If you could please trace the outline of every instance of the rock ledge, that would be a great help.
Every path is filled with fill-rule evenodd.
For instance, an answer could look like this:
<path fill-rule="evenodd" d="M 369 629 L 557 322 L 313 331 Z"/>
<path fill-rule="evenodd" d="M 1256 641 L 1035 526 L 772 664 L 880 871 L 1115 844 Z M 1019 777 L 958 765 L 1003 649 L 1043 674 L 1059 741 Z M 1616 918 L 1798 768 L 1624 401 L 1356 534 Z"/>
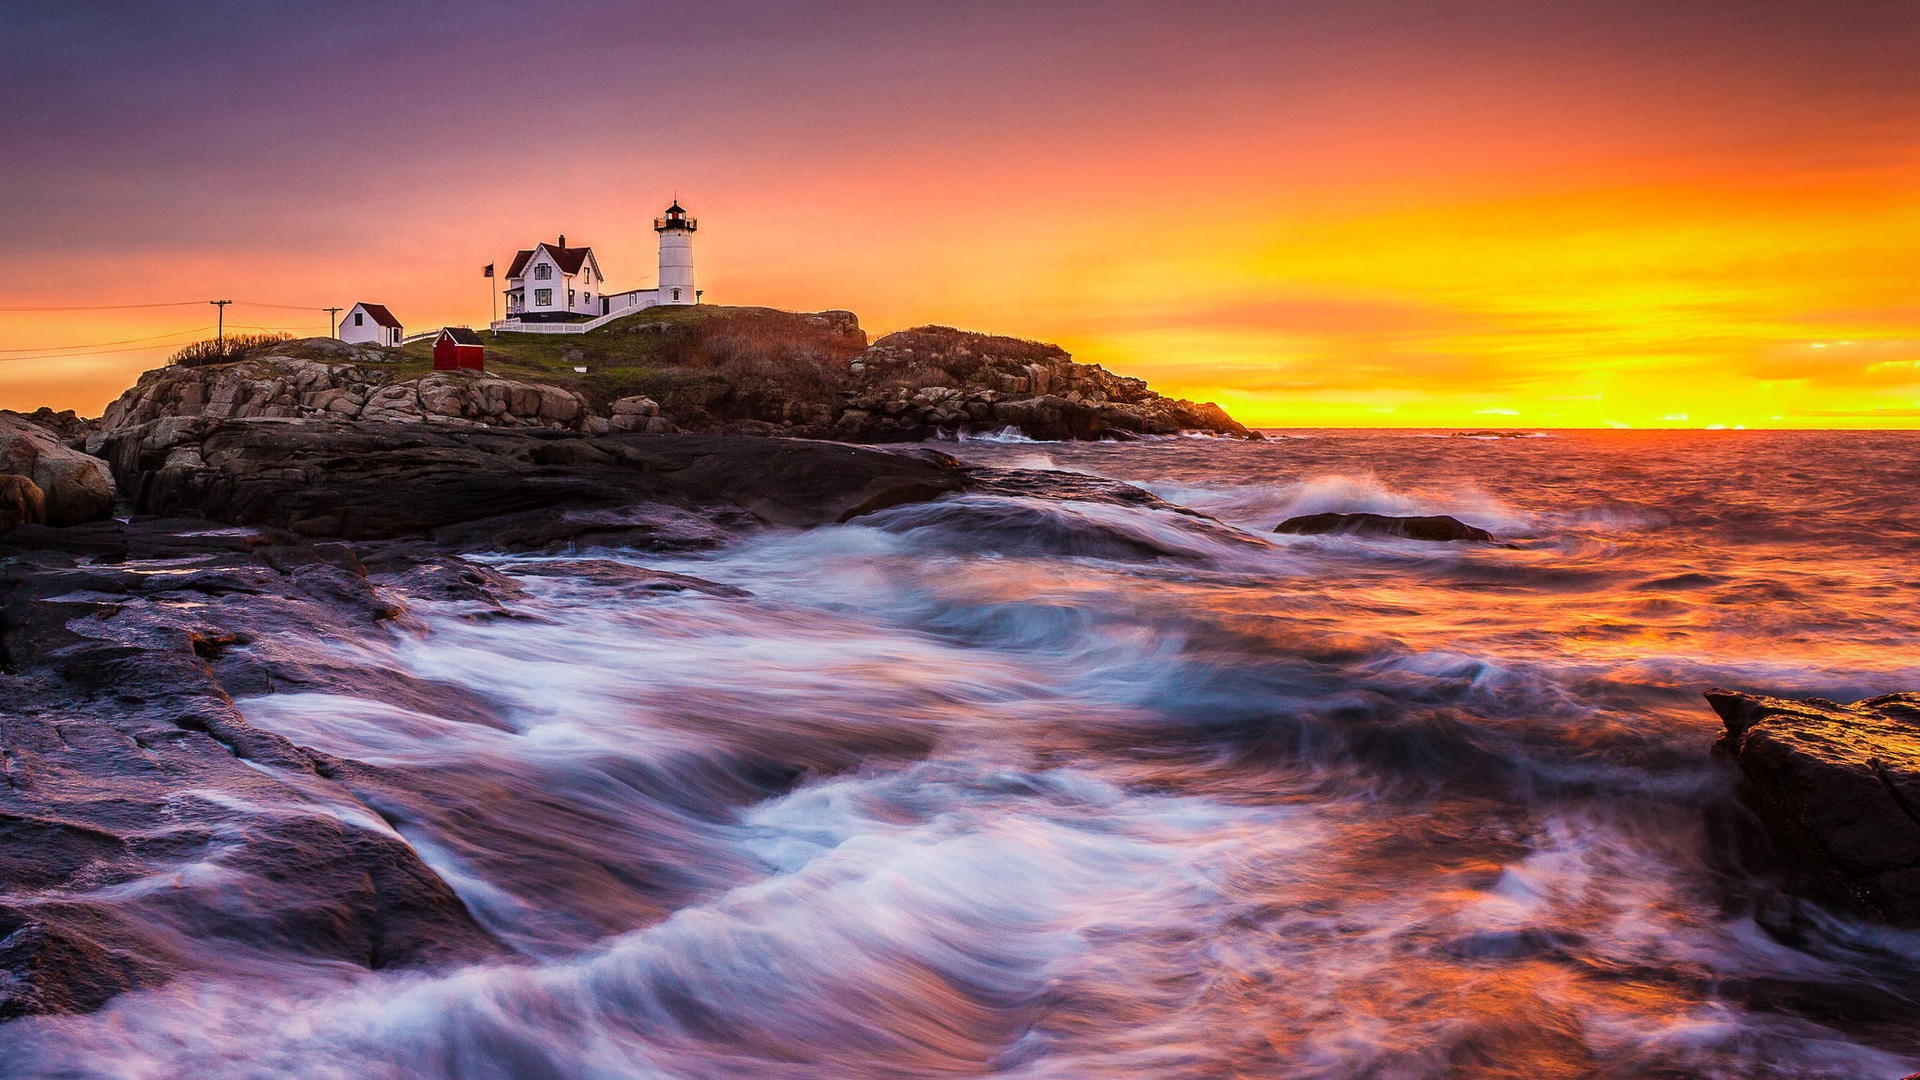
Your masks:
<path fill-rule="evenodd" d="M 1800 701 L 1715 689 L 1705 695 L 1727 727 L 1715 750 L 1737 762 L 1744 780 L 1743 795 L 1779 844 L 1804 870 L 1867 913 L 1901 925 L 1920 926 L 1920 693 L 1898 693 L 1846 704 L 1816 698 Z"/>

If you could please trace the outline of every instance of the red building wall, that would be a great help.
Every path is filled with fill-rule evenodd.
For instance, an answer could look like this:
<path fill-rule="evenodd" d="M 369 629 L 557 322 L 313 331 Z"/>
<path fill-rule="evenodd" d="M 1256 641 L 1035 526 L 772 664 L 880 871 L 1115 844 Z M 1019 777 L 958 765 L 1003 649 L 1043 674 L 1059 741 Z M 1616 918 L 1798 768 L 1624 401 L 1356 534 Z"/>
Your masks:
<path fill-rule="evenodd" d="M 461 345 L 444 336 L 436 341 L 433 350 L 434 369 L 438 370 L 467 369 L 484 370 L 484 346 L 476 345 Z"/>

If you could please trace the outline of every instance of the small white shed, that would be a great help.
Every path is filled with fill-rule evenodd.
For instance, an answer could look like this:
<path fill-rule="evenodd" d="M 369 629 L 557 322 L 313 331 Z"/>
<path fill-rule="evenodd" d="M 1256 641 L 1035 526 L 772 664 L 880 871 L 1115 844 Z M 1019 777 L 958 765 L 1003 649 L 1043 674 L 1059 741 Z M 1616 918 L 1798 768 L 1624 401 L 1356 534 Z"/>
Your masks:
<path fill-rule="evenodd" d="M 398 346 L 403 336 L 403 329 L 399 320 L 383 305 L 359 301 L 342 316 L 337 335 L 340 340 L 350 343 L 369 343 L 384 346 Z"/>

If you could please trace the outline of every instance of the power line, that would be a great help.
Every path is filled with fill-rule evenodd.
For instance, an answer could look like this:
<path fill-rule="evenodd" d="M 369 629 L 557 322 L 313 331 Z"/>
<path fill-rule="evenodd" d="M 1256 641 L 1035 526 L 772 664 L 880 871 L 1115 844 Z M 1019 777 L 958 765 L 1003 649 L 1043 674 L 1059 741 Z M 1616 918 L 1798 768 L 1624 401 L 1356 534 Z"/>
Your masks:
<path fill-rule="evenodd" d="M 162 338 L 169 338 L 206 329 L 206 327 L 186 328 L 145 337 L 100 343 L 92 343 L 79 345 L 45 346 L 22 348 L 0 348 L 0 354 L 80 350 L 155 341 Z"/>
<path fill-rule="evenodd" d="M 45 312 L 127 310 L 185 306 L 191 306 L 211 301 L 194 300 L 190 301 L 138 304 L 98 305 L 20 306 L 0 306 L 0 312 Z M 306 311 L 325 311 L 329 309 L 322 305 L 289 305 L 254 301 L 239 300 L 228 302 L 241 306 Z"/>
<path fill-rule="evenodd" d="M 34 307 L 30 306 L 14 306 L 0 307 L 0 311 L 9 312 L 40 312 L 122 310 L 199 305 L 205 301 L 191 301 L 143 304 L 103 305 L 77 305 Z"/>
<path fill-rule="evenodd" d="M 0 363 L 20 361 L 63 360 L 149 351 L 155 349 L 190 344 L 199 338 L 184 338 L 173 342 L 156 342 L 149 345 L 131 348 L 106 350 L 94 352 L 78 352 L 46 354 L 35 356 L 0 356 Z M 191 332 L 198 335 L 211 327 L 203 327 Z"/>
<path fill-rule="evenodd" d="M 239 306 L 253 307 L 276 308 L 286 310 L 313 311 L 325 311 L 330 309 L 324 306 L 312 305 L 288 305 L 253 301 L 240 300 L 232 302 Z"/>

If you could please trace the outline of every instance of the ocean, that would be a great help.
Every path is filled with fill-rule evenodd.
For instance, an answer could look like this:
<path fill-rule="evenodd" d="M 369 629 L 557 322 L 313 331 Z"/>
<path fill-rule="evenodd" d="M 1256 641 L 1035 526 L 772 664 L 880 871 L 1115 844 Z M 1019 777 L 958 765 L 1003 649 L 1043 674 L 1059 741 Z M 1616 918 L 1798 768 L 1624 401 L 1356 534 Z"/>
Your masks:
<path fill-rule="evenodd" d="M 822 530 L 761 532 L 713 551 L 486 557 L 523 589 L 501 611 L 414 598 L 387 634 L 350 641 L 289 635 L 276 650 L 400 672 L 450 688 L 444 710 L 332 694 L 272 693 L 239 701 L 249 723 L 334 755 L 421 778 L 420 797 L 376 807 L 336 792 L 295 808 L 395 830 L 516 956 L 448 971 L 386 971 L 251 953 L 84 1014 L 0 1025 L 0 1075 L 80 1077 L 838 1078 L 1586 1078 L 1895 1080 L 1920 1066 L 1920 938 L 1782 892 L 1710 748 L 1722 726 L 1700 696 L 1707 686 L 1847 700 L 1920 687 L 1920 433 L 1566 432 L 1511 439 L 1396 431 L 1284 431 L 1259 444 L 1201 438 L 1087 445 L 970 441 L 942 447 L 974 464 L 1079 472 L 1141 486 L 1161 504 L 975 494 L 898 507 Z M 1493 545 L 1274 535 L 1282 518 L 1321 511 L 1450 514 L 1494 533 Z M 673 571 L 733 588 L 666 592 L 611 571 L 608 562 Z"/>

